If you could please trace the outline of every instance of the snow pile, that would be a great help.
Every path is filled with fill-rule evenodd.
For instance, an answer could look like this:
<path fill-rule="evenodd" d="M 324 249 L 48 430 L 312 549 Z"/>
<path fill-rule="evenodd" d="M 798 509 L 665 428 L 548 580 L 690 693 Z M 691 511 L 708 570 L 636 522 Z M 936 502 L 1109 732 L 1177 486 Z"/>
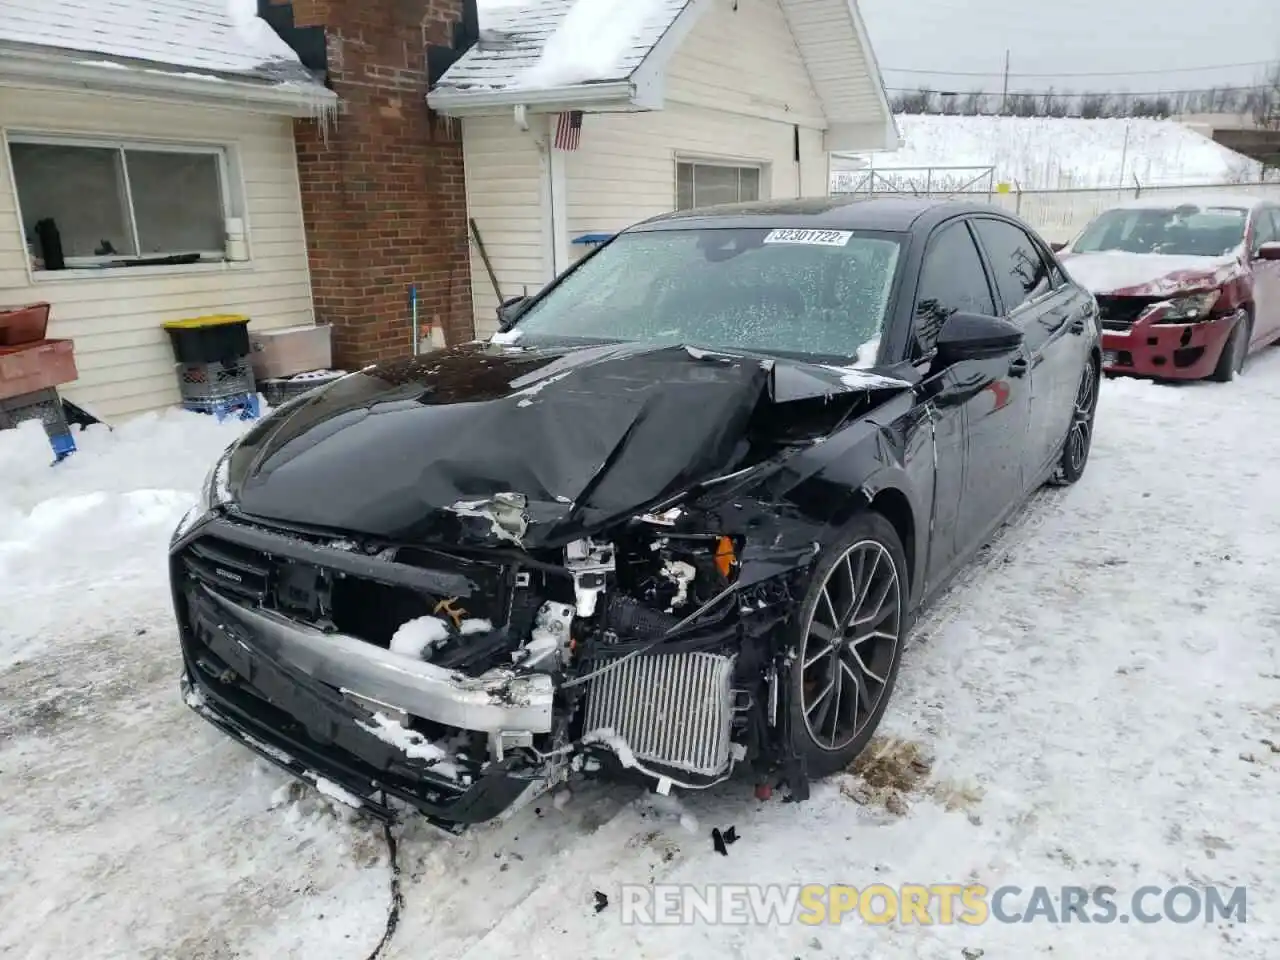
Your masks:
<path fill-rule="evenodd" d="M 284 60 L 294 63 L 300 62 L 296 53 L 271 27 L 267 22 L 258 16 L 258 0 L 226 0 L 228 12 L 233 26 L 247 49 L 261 54 L 264 60 Z"/>
<path fill-rule="evenodd" d="M 100 424 L 76 433 L 77 452 L 55 467 L 43 428 L 34 421 L 0 432 L 0 608 L 6 612 L 0 627 L 0 665 L 41 643 L 40 627 L 53 614 L 43 597 L 132 576 L 144 568 L 163 572 L 168 538 L 176 524 L 195 501 L 202 480 L 222 449 L 248 426 L 234 419 L 219 423 L 213 418 L 175 410 L 140 416 L 111 430 Z"/>
<path fill-rule="evenodd" d="M 422 616 L 406 622 L 398 628 L 392 637 L 389 646 L 390 652 L 422 661 L 438 645 L 443 643 L 449 636 L 449 626 L 443 619 L 433 616 Z"/>
<path fill-rule="evenodd" d="M 616 76 L 619 63 L 636 42 L 649 13 L 648 5 L 640 0 L 575 0 L 564 20 L 546 41 L 538 61 L 518 78 L 519 85 L 537 88 L 551 88 L 591 81 L 612 79 Z"/>
<path fill-rule="evenodd" d="M 994 167 L 995 181 L 1016 182 L 1024 191 L 1132 186 L 1135 176 L 1144 186 L 1240 182 L 1260 179 L 1261 165 L 1174 121 L 1151 119 L 1091 119 L 1032 117 L 897 115 L 896 120 L 905 144 L 896 152 L 855 158 L 903 189 L 925 189 L 925 170 L 893 172 L 902 168 L 948 167 L 965 169 L 932 171 L 933 189 L 953 189 L 983 174 L 983 167 Z M 866 174 L 848 170 L 832 174 L 832 188 L 847 190 L 865 181 Z M 848 159 L 836 158 L 832 166 L 851 165 Z"/>
<path fill-rule="evenodd" d="M 416 618 L 401 625 L 392 636 L 389 646 L 391 652 L 416 659 L 429 659 L 428 655 L 434 648 L 443 644 L 452 634 L 450 624 L 442 618 L 428 615 Z M 462 637 L 493 630 L 492 624 L 488 619 L 471 618 L 459 621 L 457 631 Z"/>

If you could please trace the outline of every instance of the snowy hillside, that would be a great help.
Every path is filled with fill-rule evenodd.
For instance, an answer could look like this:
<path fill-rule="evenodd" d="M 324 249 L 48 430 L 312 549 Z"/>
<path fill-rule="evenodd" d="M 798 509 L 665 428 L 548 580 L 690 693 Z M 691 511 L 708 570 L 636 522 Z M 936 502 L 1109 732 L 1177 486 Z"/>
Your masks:
<path fill-rule="evenodd" d="M 893 153 L 854 158 L 833 157 L 833 174 L 833 188 L 850 190 L 849 180 L 856 184 L 866 176 L 852 169 L 866 163 L 891 180 L 893 169 L 933 167 L 976 167 L 951 174 L 967 181 L 982 174 L 982 167 L 995 166 L 995 181 L 1017 182 L 1024 190 L 1130 186 L 1135 176 L 1144 186 L 1235 182 L 1259 179 L 1260 165 L 1173 121 L 1149 119 L 1079 119 L 1035 117 L 900 115 L 896 118 L 905 146 Z M 923 171 L 910 177 L 923 178 Z"/>

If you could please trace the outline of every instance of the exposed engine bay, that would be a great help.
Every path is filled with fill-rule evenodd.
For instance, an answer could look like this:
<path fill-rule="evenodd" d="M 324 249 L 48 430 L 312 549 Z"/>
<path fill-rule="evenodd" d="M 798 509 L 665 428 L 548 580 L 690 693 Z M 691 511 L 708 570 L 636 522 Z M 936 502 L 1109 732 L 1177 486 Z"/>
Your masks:
<path fill-rule="evenodd" d="M 194 539 L 184 554 L 189 610 L 213 609 L 223 631 L 229 620 L 240 620 L 261 649 L 334 688 L 364 717 L 359 725 L 425 771 L 466 790 L 497 763 L 529 775 L 533 796 L 578 772 L 632 772 L 665 792 L 673 786 L 700 788 L 723 780 L 756 747 L 770 702 L 761 694 L 777 684 L 772 649 L 742 644 L 743 631 L 762 636 L 786 618 L 785 589 L 776 581 L 738 593 L 739 547 L 731 537 L 681 531 L 680 508 L 636 518 L 611 541 L 583 539 L 568 543 L 556 558 L 512 554 L 500 564 L 421 550 L 386 550 L 348 540 L 314 545 L 313 551 L 353 557 L 391 580 L 398 565 L 454 566 L 479 587 L 472 597 L 427 593 L 256 550 L 232 541 L 236 527 L 221 521 L 224 535 Z M 447 699 L 418 707 L 388 677 L 417 665 L 457 682 Z M 207 659 L 211 677 L 234 683 L 235 664 L 220 662 L 216 639 Z M 364 671 L 357 659 L 376 650 L 384 673 Z M 208 643 L 213 632 L 193 617 L 196 634 Z"/>

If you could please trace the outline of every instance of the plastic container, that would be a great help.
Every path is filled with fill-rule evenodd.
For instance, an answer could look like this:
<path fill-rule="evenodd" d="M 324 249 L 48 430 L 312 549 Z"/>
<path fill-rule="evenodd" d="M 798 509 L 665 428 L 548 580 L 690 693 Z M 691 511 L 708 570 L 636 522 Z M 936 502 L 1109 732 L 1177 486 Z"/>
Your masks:
<path fill-rule="evenodd" d="M 328 325 L 304 325 L 272 330 L 256 331 L 250 334 L 251 358 L 255 375 L 261 379 L 283 378 L 306 372 L 327 369 L 332 363 L 331 331 Z"/>
<path fill-rule="evenodd" d="M 255 393 L 205 400 L 183 400 L 182 407 L 190 411 L 212 415 L 220 422 L 230 416 L 235 416 L 239 419 L 245 421 L 256 419 L 261 413 L 261 404 L 259 396 Z"/>
<path fill-rule="evenodd" d="M 268 404 L 273 407 L 278 406 L 294 398 L 324 386 L 345 375 L 344 371 L 320 370 L 286 378 L 270 378 L 260 382 L 261 391 Z"/>
<path fill-rule="evenodd" d="M 79 379 L 75 362 L 73 341 L 62 339 L 47 339 L 16 347 L 0 347 L 0 399 L 18 397 Z"/>
<path fill-rule="evenodd" d="M 177 369 L 181 398 L 185 401 L 214 401 L 255 393 L 255 382 L 252 369 L 247 356 L 236 360 L 221 362 L 177 364 Z"/>
<path fill-rule="evenodd" d="M 75 439 L 56 388 L 45 388 L 30 393 L 0 400 L 0 429 L 11 429 L 28 420 L 40 420 L 58 462 L 76 450 Z"/>
<path fill-rule="evenodd" d="M 225 363 L 247 357 L 251 351 L 248 329 L 249 317 L 242 315 L 227 314 L 206 316 L 166 322 L 163 326 L 170 336 L 175 358 L 181 364 Z"/>
<path fill-rule="evenodd" d="M 51 306 L 49 303 L 38 303 L 16 308 L 0 308 L 0 347 L 10 347 L 24 345 L 45 339 Z"/>

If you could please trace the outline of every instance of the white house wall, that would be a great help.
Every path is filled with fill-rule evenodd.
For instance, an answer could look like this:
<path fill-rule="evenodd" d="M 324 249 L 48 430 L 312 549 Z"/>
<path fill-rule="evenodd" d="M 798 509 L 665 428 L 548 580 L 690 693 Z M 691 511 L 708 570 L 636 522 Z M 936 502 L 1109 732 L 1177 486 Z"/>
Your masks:
<path fill-rule="evenodd" d="M 817 127 L 825 126 L 824 112 L 779 0 L 700 0 L 706 7 L 666 68 L 665 98 L 668 104 L 675 102 L 757 117 L 765 117 Z"/>
<path fill-rule="evenodd" d="M 544 161 L 532 133 L 519 130 L 511 113 L 464 119 L 464 155 L 468 213 L 474 222 L 505 299 L 523 293 L 526 287 L 531 294 L 545 283 L 550 272 L 549 239 L 544 227 Z M 471 244 L 471 284 L 477 336 L 484 336 L 496 330 L 496 308 L 499 301 L 473 236 Z M 545 127 L 545 118 L 529 117 L 531 130 Z"/>
<path fill-rule="evenodd" d="M 6 150 L 0 149 L 0 307 L 45 301 L 53 303 L 49 336 L 74 339 L 80 380 L 61 389 L 65 396 L 108 419 L 168 405 L 179 399 L 170 344 L 161 326 L 164 321 L 215 313 L 242 313 L 251 317 L 251 330 L 314 322 L 292 124 L 288 118 L 241 111 L 114 98 L 105 95 L 38 92 L 6 88 L 0 90 L 0 127 L 7 133 L 35 133 L 226 145 L 232 155 L 231 190 L 243 189 L 245 226 L 252 259 L 247 263 L 120 269 L 98 278 L 30 274 Z"/>

